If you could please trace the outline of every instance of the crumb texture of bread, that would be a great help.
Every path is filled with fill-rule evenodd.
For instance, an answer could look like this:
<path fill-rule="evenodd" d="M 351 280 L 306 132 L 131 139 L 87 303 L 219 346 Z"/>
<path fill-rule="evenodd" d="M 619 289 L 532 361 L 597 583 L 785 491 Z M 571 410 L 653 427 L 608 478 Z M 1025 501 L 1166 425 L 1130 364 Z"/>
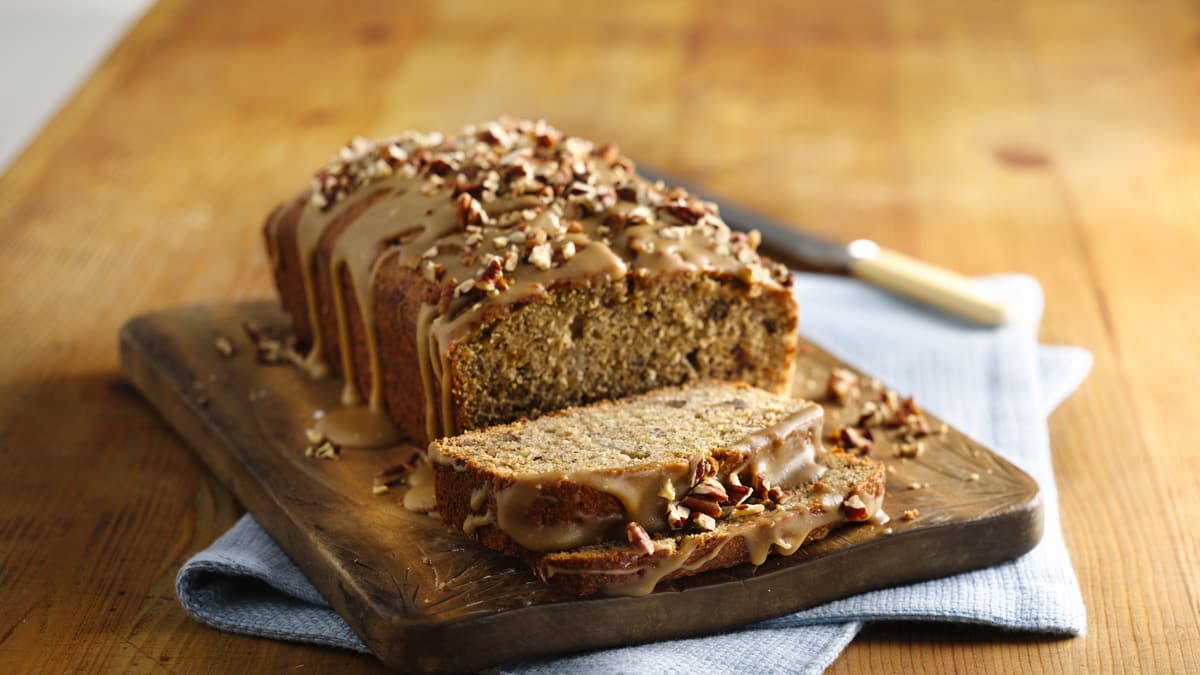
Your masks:
<path fill-rule="evenodd" d="M 416 443 L 566 407 L 699 379 L 731 379 L 779 392 L 788 387 L 796 345 L 797 310 L 787 269 L 758 255 L 759 235 L 730 230 L 713 205 L 679 189 L 644 181 L 619 149 L 565 134 L 542 121 L 503 119 L 466 128 L 458 135 L 410 132 L 378 141 L 355 139 L 314 176 L 311 187 L 271 212 L 263 228 L 276 284 L 307 368 L 317 376 L 331 372 L 344 378 L 343 402 L 386 414 Z"/>
<path fill-rule="evenodd" d="M 633 470 L 675 463 L 692 464 L 697 457 L 720 453 L 797 415 L 819 423 L 821 408 L 810 402 L 773 394 L 742 384 L 707 382 L 682 387 L 666 388 L 616 401 L 603 401 L 587 406 L 563 410 L 534 419 L 469 432 L 434 442 L 432 451 L 448 463 L 465 464 L 505 479 L 523 475 Z M 820 431 L 809 424 L 804 431 Z"/>
<path fill-rule="evenodd" d="M 549 302 L 530 304 L 483 327 L 453 348 L 454 378 L 462 429 L 475 429 L 607 398 L 614 398 L 697 380 L 736 380 L 781 393 L 789 383 L 792 343 L 785 338 L 795 323 L 786 305 L 769 296 L 749 297 L 744 283 L 735 278 L 676 274 L 639 282 L 631 278 L 559 290 Z"/>

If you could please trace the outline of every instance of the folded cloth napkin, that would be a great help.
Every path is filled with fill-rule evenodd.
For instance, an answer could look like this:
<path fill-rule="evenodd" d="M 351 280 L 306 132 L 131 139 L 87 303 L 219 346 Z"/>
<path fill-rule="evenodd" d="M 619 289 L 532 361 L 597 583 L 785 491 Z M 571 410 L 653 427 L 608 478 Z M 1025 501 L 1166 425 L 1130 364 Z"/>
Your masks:
<path fill-rule="evenodd" d="M 810 339 L 900 391 L 915 394 L 921 405 L 1005 456 L 1039 481 L 1044 499 L 1045 530 L 1042 542 L 1026 556 L 994 567 L 927 582 L 869 592 L 723 634 L 598 651 L 507 666 L 496 672 L 528 673 L 588 670 L 631 672 L 681 672 L 723 671 L 741 655 L 760 672 L 822 672 L 869 620 L 909 620 L 964 622 L 1051 635 L 1080 635 L 1086 627 L 1085 608 L 1062 536 L 1045 419 L 1083 380 L 1091 366 L 1091 354 L 1079 348 L 1037 345 L 1037 330 L 1042 308 L 1042 293 L 1036 281 L 1024 276 L 992 277 L 979 281 L 1016 309 L 1016 319 L 999 329 L 978 328 L 932 313 L 851 279 L 797 274 L 795 289 L 802 311 L 802 332 Z M 185 609 L 198 621 L 223 630 L 366 651 L 361 642 L 254 519 L 248 514 L 214 544 L 188 561 L 178 573 L 176 591 Z"/>

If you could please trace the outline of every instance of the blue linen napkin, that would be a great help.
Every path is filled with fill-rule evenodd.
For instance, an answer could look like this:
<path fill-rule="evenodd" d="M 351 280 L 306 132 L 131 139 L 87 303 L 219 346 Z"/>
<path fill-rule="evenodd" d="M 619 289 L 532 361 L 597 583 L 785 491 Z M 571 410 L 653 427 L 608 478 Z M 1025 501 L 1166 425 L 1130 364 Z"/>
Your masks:
<path fill-rule="evenodd" d="M 1016 309 L 1016 319 L 998 330 L 968 326 L 849 279 L 799 274 L 794 289 L 802 310 L 802 332 L 813 341 L 902 392 L 914 393 L 922 406 L 1002 454 L 1033 476 L 1042 488 L 1046 526 L 1041 544 L 1016 561 L 951 577 L 865 593 L 723 634 L 612 649 L 506 666 L 497 673 L 533 673 L 588 670 L 611 672 L 696 672 L 705 669 L 723 671 L 730 662 L 755 663 L 757 672 L 818 673 L 832 663 L 868 620 L 914 620 L 963 622 L 1052 635 L 1081 635 L 1086 627 L 1085 608 L 1062 536 L 1045 419 L 1084 379 L 1092 364 L 1089 352 L 1075 347 L 1037 345 L 1037 332 L 1042 309 L 1042 291 L 1033 278 L 1011 275 L 979 280 Z M 365 652 L 365 647 L 249 513 L 228 532 L 182 566 L 175 587 L 183 607 L 200 622 L 226 631 L 335 646 Z"/>

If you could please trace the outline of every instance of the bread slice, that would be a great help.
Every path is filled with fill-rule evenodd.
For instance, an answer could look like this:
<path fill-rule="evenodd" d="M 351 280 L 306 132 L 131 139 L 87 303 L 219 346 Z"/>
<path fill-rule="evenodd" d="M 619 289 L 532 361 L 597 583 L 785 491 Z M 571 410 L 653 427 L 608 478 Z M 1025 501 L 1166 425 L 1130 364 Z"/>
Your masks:
<path fill-rule="evenodd" d="M 885 465 L 866 457 L 854 456 L 835 449 L 820 456 L 821 463 L 828 469 L 821 479 L 808 484 L 778 504 L 767 504 L 761 513 L 740 517 L 735 515 L 718 521 L 715 531 L 662 534 L 650 538 L 648 543 L 610 543 L 551 553 L 526 552 L 521 556 L 545 583 L 572 594 L 644 595 L 653 591 L 661 582 L 746 563 L 758 566 L 772 553 L 791 555 L 808 542 L 821 539 L 838 526 L 850 522 L 869 520 L 881 515 L 886 482 Z"/>
<path fill-rule="evenodd" d="M 430 445 L 429 457 L 434 469 L 438 512 L 446 523 L 478 538 L 487 546 L 516 556 L 525 551 L 558 551 L 606 541 L 624 540 L 626 527 L 631 521 L 650 533 L 681 529 L 701 513 L 719 517 L 722 503 L 731 504 L 786 487 L 805 484 L 819 477 L 825 470 L 816 460 L 823 415 L 820 406 L 735 383 L 703 383 L 667 388 L 617 401 L 600 403 L 439 440 Z"/>

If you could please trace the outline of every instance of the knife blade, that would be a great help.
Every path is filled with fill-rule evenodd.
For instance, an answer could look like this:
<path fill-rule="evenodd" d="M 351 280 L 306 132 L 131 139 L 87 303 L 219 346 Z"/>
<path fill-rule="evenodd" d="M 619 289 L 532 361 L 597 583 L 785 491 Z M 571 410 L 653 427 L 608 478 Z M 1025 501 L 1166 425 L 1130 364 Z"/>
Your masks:
<path fill-rule="evenodd" d="M 1009 317 L 1009 310 L 1003 303 L 980 288 L 970 279 L 951 271 L 881 247 L 871 240 L 858 239 L 846 244 L 802 231 L 726 199 L 703 197 L 718 204 L 721 217 L 733 228 L 745 231 L 758 230 L 762 237 L 761 250 L 770 257 L 795 269 L 823 273 L 851 275 L 897 294 L 981 325 L 994 326 L 1005 323 Z M 640 164 L 637 173 L 652 182 L 661 180 L 668 185 L 681 187 L 696 195 L 703 195 L 708 192 Z"/>

